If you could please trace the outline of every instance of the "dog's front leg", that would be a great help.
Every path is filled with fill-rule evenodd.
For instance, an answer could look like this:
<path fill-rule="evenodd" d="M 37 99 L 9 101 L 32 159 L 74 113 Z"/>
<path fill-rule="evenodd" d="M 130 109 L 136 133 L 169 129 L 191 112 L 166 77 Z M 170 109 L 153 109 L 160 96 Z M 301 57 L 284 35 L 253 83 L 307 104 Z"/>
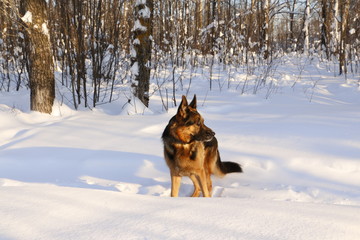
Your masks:
<path fill-rule="evenodd" d="M 210 197 L 210 195 L 207 182 L 207 178 L 205 170 L 202 170 L 199 175 L 199 179 L 201 187 L 202 193 L 203 191 L 203 196 L 206 197 Z"/>
<path fill-rule="evenodd" d="M 181 176 L 173 175 L 171 175 L 171 197 L 178 197 L 181 181 Z"/>
<path fill-rule="evenodd" d="M 190 197 L 199 197 L 200 195 L 200 187 L 198 179 L 196 176 L 197 175 L 192 174 L 189 176 L 192 181 L 194 186 L 194 190 L 192 196 Z"/>

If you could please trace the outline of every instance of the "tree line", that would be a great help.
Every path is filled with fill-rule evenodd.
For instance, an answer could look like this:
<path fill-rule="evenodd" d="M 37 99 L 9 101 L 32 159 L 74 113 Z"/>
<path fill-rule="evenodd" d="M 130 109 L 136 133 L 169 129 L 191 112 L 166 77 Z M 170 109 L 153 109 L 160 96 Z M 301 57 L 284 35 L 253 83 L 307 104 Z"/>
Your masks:
<path fill-rule="evenodd" d="M 132 86 L 133 92 L 144 104 L 148 106 L 150 74 L 163 64 L 167 66 L 182 67 L 214 64 L 235 65 L 247 64 L 259 61 L 269 61 L 280 53 L 297 52 L 310 55 L 317 54 L 324 58 L 338 63 L 338 73 L 359 72 L 360 38 L 360 1 L 353 0 L 174 0 L 152 1 L 148 0 L 1 0 L 0 5 L 0 91 L 18 90 L 25 87 L 36 93 L 55 76 L 58 85 L 68 88 L 75 108 L 81 105 L 94 107 L 101 102 L 114 100 L 113 90 L 121 84 L 128 84 Z M 42 83 L 31 83 L 35 73 L 44 76 Z M 50 85 L 51 90 L 44 95 L 54 96 L 54 86 Z M 48 50 L 44 58 L 36 49 Z M 36 72 L 44 64 L 49 70 Z"/>

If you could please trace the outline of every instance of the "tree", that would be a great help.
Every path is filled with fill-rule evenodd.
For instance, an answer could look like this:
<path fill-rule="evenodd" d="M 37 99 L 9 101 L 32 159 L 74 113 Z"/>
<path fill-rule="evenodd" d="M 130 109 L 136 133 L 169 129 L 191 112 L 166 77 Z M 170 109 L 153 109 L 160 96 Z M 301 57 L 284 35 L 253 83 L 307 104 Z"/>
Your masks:
<path fill-rule="evenodd" d="M 334 0 L 333 2 L 332 0 L 333 22 L 333 28 L 331 33 L 332 37 L 332 50 L 333 54 L 337 55 L 338 53 L 338 46 L 340 41 L 339 24 L 338 25 L 340 17 L 339 14 L 339 0 Z"/>
<path fill-rule="evenodd" d="M 132 46 L 133 44 L 132 59 L 132 72 L 135 78 L 132 84 L 134 91 L 135 96 L 140 99 L 145 106 L 149 106 L 149 94 L 150 72 L 151 51 L 152 47 L 152 30 L 153 8 L 153 0 L 139 0 L 135 2 L 135 22 L 132 30 L 133 38 Z"/>
<path fill-rule="evenodd" d="M 304 25 L 303 29 L 304 37 L 304 48 L 303 46 L 304 52 L 305 54 L 309 54 L 310 43 L 309 43 L 310 25 L 310 0 L 306 0 L 305 8 L 304 19 Z"/>
<path fill-rule="evenodd" d="M 263 8 L 264 13 L 264 17 L 263 30 L 264 50 L 264 59 L 266 59 L 269 57 L 270 51 L 269 30 L 270 31 L 269 29 L 270 21 L 269 22 L 270 16 L 269 17 L 270 11 L 270 0 L 265 0 L 264 5 L 264 10 Z"/>
<path fill-rule="evenodd" d="M 47 6 L 45 0 L 23 0 L 25 14 L 22 18 L 26 30 L 26 34 L 29 40 L 28 48 L 29 64 L 30 94 L 30 106 L 31 110 L 49 114 L 52 112 L 52 108 L 55 96 L 55 85 L 54 70 L 53 57 L 51 49 L 50 37 L 48 29 L 47 10 Z"/>
<path fill-rule="evenodd" d="M 86 74 L 86 69 L 85 62 L 86 58 L 85 39 L 85 35 L 84 22 L 85 14 L 83 3 L 84 5 L 84 1 L 80 0 L 73 0 L 73 6 L 74 12 L 73 21 L 76 28 L 76 64 L 77 70 L 76 89 L 79 105 L 81 102 L 81 85 L 83 89 L 83 93 L 84 103 L 85 107 L 88 107 L 87 98 Z"/>
<path fill-rule="evenodd" d="M 340 9 L 341 22 L 340 29 L 340 34 L 339 55 L 339 74 L 347 73 L 346 55 L 347 49 L 346 49 L 348 34 L 349 10 L 350 4 L 350 0 L 344 0 L 341 2 Z"/>
<path fill-rule="evenodd" d="M 291 51 L 294 51 L 296 48 L 296 42 L 297 42 L 295 38 L 295 26 L 294 28 L 295 22 L 295 14 L 296 0 L 293 0 L 290 6 L 290 1 L 287 2 L 287 3 L 289 10 L 289 19 L 290 23 L 289 24 L 289 31 L 288 36 L 289 34 L 289 39 L 290 47 Z"/>
<path fill-rule="evenodd" d="M 330 59 L 329 47 L 330 29 L 330 23 L 329 19 L 330 19 L 328 11 L 329 7 L 329 3 L 328 0 L 321 0 L 321 23 L 322 21 L 321 30 L 321 49 L 325 52 L 327 59 Z"/>

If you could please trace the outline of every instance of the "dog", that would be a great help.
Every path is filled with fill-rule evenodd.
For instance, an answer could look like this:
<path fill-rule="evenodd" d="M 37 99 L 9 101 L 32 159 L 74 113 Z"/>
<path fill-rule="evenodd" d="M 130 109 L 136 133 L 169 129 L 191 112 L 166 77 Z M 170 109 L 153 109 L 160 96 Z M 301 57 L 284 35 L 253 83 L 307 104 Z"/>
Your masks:
<path fill-rule="evenodd" d="M 178 197 L 182 176 L 188 176 L 194 184 L 194 191 L 191 197 L 199 197 L 201 192 L 204 197 L 210 197 L 212 190 L 211 174 L 221 177 L 228 173 L 237 172 L 244 172 L 238 163 L 232 162 L 221 162 L 218 147 L 218 143 L 214 132 L 204 124 L 204 120 L 197 110 L 197 105 L 196 94 L 189 105 L 185 96 L 182 96 L 182 100 L 178 108 L 176 115 L 171 118 L 162 135 L 162 139 L 164 147 L 164 157 L 170 171 L 171 179 L 171 197 Z"/>

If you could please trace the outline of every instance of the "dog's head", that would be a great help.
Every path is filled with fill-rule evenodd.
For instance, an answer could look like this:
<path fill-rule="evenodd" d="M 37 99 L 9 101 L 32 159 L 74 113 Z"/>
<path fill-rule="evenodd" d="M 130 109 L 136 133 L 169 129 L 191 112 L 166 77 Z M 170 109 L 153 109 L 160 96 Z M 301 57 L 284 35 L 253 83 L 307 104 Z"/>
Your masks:
<path fill-rule="evenodd" d="M 186 97 L 182 95 L 182 100 L 177 112 L 176 117 L 176 133 L 178 137 L 181 141 L 185 143 L 189 143 L 193 141 L 200 141 L 207 142 L 211 141 L 214 137 L 215 133 L 209 128 L 204 124 L 204 120 L 197 110 L 197 105 L 196 94 L 190 104 L 188 104 Z"/>

